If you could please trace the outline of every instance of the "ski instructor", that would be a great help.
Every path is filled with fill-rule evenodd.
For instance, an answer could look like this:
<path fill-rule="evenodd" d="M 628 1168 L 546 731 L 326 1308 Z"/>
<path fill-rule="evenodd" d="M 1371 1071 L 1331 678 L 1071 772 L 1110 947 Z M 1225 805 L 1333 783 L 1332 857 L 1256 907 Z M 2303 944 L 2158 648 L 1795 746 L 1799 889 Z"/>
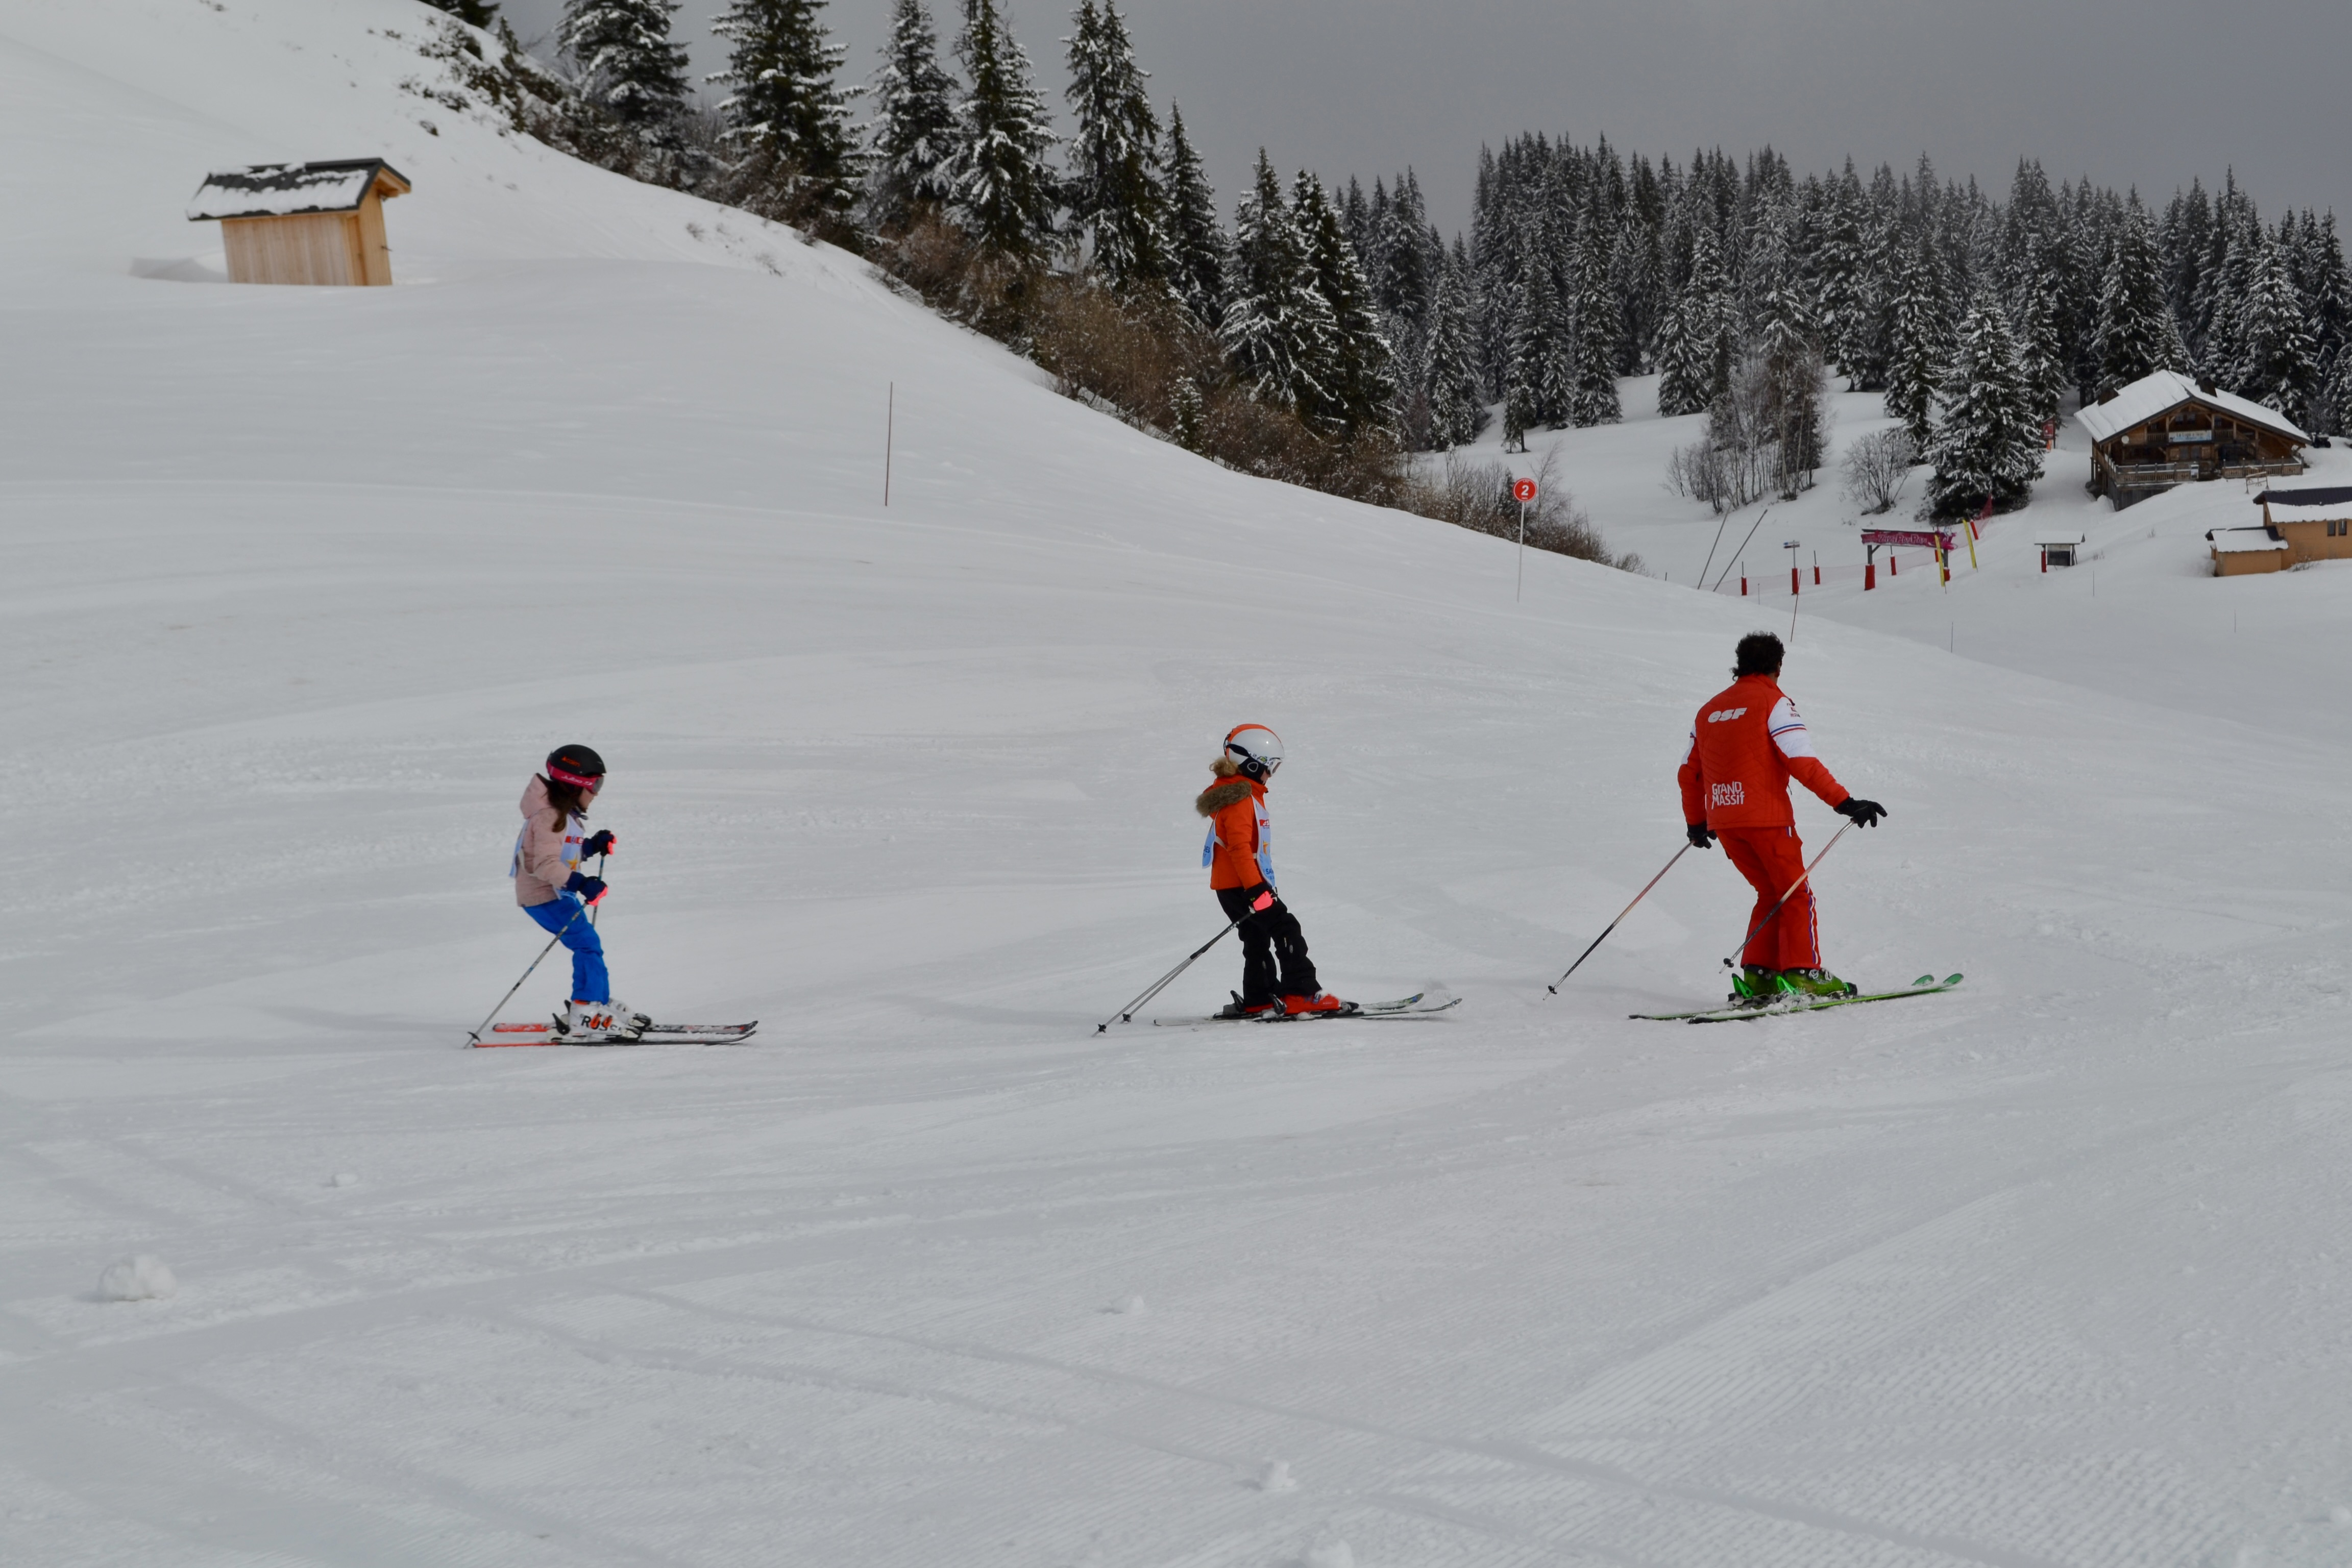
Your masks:
<path fill-rule="evenodd" d="M 1758 893 L 1751 922 L 1757 925 L 1734 979 L 1733 1003 L 1760 1005 L 1784 994 L 1826 996 L 1851 994 L 1856 989 L 1822 967 L 1813 894 L 1809 879 L 1799 887 L 1805 865 L 1788 785 L 1792 775 L 1833 809 L 1863 826 L 1874 826 L 1886 809 L 1843 788 L 1817 757 L 1803 721 L 1778 683 L 1785 652 L 1780 637 L 1757 631 L 1737 644 L 1734 684 L 1707 700 L 1695 718 L 1689 749 L 1677 774 L 1690 843 L 1702 850 L 1717 841 Z"/>

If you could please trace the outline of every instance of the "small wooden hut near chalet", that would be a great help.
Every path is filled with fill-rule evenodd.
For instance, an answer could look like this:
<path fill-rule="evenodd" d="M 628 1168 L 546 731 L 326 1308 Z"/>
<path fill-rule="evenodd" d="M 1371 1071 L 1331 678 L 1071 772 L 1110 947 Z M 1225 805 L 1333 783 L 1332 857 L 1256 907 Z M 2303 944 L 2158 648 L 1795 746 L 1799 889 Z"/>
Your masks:
<path fill-rule="evenodd" d="M 2291 477 L 2305 471 L 2301 452 L 2310 437 L 2274 410 L 2176 372 L 2159 371 L 2119 389 L 2099 403 L 2082 408 L 2078 419 L 2094 442 L 2089 492 L 2109 497 L 2116 510 L 2184 482 L 2219 479 Z"/>
<path fill-rule="evenodd" d="M 2320 560 L 2352 559 L 2352 487 L 2305 487 L 2265 490 L 2254 500 L 2263 508 L 2263 522 L 2208 531 L 2216 576 L 2279 571 Z"/>
<path fill-rule="evenodd" d="M 388 286 L 393 282 L 382 203 L 411 190 L 411 183 L 380 158 L 263 165 L 208 174 L 187 211 L 190 221 L 221 221 L 230 280 L 242 283 Z"/>

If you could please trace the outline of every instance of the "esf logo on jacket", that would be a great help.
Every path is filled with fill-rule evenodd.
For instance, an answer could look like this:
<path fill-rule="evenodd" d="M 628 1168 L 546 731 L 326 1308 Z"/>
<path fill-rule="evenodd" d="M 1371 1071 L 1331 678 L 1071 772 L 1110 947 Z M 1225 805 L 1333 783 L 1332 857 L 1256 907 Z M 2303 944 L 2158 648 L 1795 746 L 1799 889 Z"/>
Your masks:
<path fill-rule="evenodd" d="M 1715 723 L 1734 721 L 1743 716 L 1748 710 L 1744 706 L 1738 708 L 1716 710 L 1707 714 L 1706 722 Z"/>

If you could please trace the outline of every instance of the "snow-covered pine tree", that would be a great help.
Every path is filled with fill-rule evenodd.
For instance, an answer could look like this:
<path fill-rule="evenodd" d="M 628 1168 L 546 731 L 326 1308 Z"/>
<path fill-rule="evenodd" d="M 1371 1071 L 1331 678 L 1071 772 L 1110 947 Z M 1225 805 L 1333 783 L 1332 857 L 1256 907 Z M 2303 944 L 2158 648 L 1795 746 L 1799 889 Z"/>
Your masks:
<path fill-rule="evenodd" d="M 680 6 L 679 0 L 567 0 L 557 33 L 558 44 L 580 72 L 582 97 L 624 124 L 641 131 L 667 127 L 684 112 L 689 97 L 687 48 L 670 38 L 670 17 Z"/>
<path fill-rule="evenodd" d="M 919 207 L 944 204 L 950 190 L 942 168 L 955 143 L 955 79 L 939 64 L 937 35 L 922 0 L 894 0 L 888 39 L 883 49 L 884 66 L 868 89 L 878 111 L 867 128 L 870 174 L 869 218 L 885 232 L 906 225 Z"/>
<path fill-rule="evenodd" d="M 1181 109 L 1171 104 L 1166 171 L 1167 217 L 1171 285 L 1181 300 L 1202 324 L 1213 328 L 1222 320 L 1226 244 L 1202 163 L 1185 132 Z"/>
<path fill-rule="evenodd" d="M 957 110 L 953 149 L 942 170 L 950 187 L 949 212 L 982 250 L 1018 264 L 1041 260 L 1055 235 L 1056 180 L 1045 159 L 1055 141 L 1044 102 L 1033 88 L 1029 60 L 998 12 L 996 0 L 966 0 L 965 28 L 956 47 L 970 85 Z"/>
<path fill-rule="evenodd" d="M 2352 346 L 2337 353 L 2326 384 L 2328 409 L 2332 412 L 2335 429 L 2330 433 L 2338 436 L 2352 435 Z"/>
<path fill-rule="evenodd" d="M 839 213 L 852 203 L 856 160 L 847 117 L 851 96 L 835 81 L 844 49 L 830 40 L 820 16 L 824 0 L 733 0 L 712 23 L 712 31 L 731 45 L 728 68 L 706 79 L 734 89 L 718 108 L 728 127 L 728 135 L 748 156 L 769 161 L 780 194 L 790 211 Z"/>
<path fill-rule="evenodd" d="M 2073 380 L 2066 363 L 2056 316 L 2059 302 L 2055 289 L 2028 285 L 2024 292 L 2022 311 L 2012 329 L 2018 350 L 2020 375 L 2029 408 L 2037 423 L 2055 421 Z"/>
<path fill-rule="evenodd" d="M 1408 168 L 1398 179 L 1384 212 L 1376 212 L 1373 226 L 1381 268 L 1374 279 L 1376 297 L 1383 312 L 1416 331 L 1426 331 L 1430 323 L 1441 257 L 1434 255 L 1423 202 L 1413 170 Z"/>
<path fill-rule="evenodd" d="M 2121 215 L 2103 287 L 2093 351 L 2097 362 L 2098 392 L 2110 391 L 2161 369 L 2187 370 L 2185 347 L 2164 292 L 2159 257 L 2150 217 L 2134 195 Z"/>
<path fill-rule="evenodd" d="M 1251 191 L 1239 205 L 1223 286 L 1224 300 L 1218 336 L 1230 364 L 1255 400 L 1309 416 L 1331 402 L 1332 393 L 1318 378 L 1318 372 L 1332 362 L 1335 328 L 1326 301 L 1312 283 L 1305 245 L 1292 220 L 1278 181 L 1265 151 L 1260 150 Z"/>
<path fill-rule="evenodd" d="M 1540 421 L 1541 359 L 1543 353 L 1542 305 L 1525 286 L 1516 289 L 1517 300 L 1508 336 L 1504 373 L 1502 419 L 1503 447 L 1506 452 L 1527 452 L 1527 433 Z"/>
<path fill-rule="evenodd" d="M 1619 422 L 1622 415 L 1616 381 L 1622 317 L 1611 276 L 1611 261 L 1615 250 L 1614 224 L 1602 199 L 1602 186 L 1597 182 L 1588 186 L 1570 253 L 1572 297 L 1567 301 L 1571 312 L 1573 337 L 1573 378 L 1564 411 L 1568 423 L 1581 427 Z"/>
<path fill-rule="evenodd" d="M 1088 245 L 1092 262 L 1114 289 L 1160 283 L 1169 276 L 1166 193 L 1159 176 L 1159 127 L 1127 31 L 1112 0 L 1080 0 L 1072 37 L 1066 40 L 1071 81 L 1066 95 L 1073 108 L 1077 127 L 1070 143 L 1071 172 L 1066 184 L 1071 220 Z"/>
<path fill-rule="evenodd" d="M 1465 294 L 1467 268 L 1447 263 L 1438 268 L 1426 363 L 1433 445 L 1441 448 L 1467 444 L 1475 439 L 1486 419 L 1486 400 L 1478 382 Z"/>
<path fill-rule="evenodd" d="M 1662 348 L 1660 402 L 1662 415 L 1685 415 L 1704 412 L 1728 388 L 1732 364 L 1737 356 L 1738 338 L 1729 288 L 1713 232 L 1703 225 L 1693 234 L 1689 278 L 1674 309 L 1676 345 L 1670 359 Z"/>
<path fill-rule="evenodd" d="M 2238 357 L 2230 376 L 2235 390 L 2300 422 L 2319 383 L 2311 334 L 2304 321 L 2303 305 L 2290 276 L 2283 246 L 2267 237 L 2252 259 L 2247 291 L 2237 310 Z"/>
<path fill-rule="evenodd" d="M 1990 498 L 1997 510 L 2022 506 L 2042 468 L 2042 443 L 2023 382 L 2006 312 L 1989 289 L 1979 293 L 1966 320 L 1952 374 L 1945 389 L 1944 406 L 1927 458 L 1935 470 L 1928 486 L 1932 511 L 1942 517 L 1974 516 Z"/>
<path fill-rule="evenodd" d="M 1347 434 L 1391 425 L 1395 395 L 1391 349 L 1381 329 L 1370 283 L 1345 233 L 1344 224 L 1317 175 L 1301 171 L 1295 182 L 1290 217 L 1301 239 L 1307 276 L 1328 310 L 1331 329 L 1328 360 L 1318 375 L 1326 392 L 1323 417 Z"/>
<path fill-rule="evenodd" d="M 1916 449 L 1925 449 L 1933 436 L 1935 391 L 1948 371 L 1949 353 L 1932 237 L 1922 233 L 1915 245 L 1904 248 L 1895 287 L 1885 404 L 1888 415 L 1902 421 Z"/>
<path fill-rule="evenodd" d="M 460 21 L 487 30 L 494 25 L 499 8 L 496 0 L 425 0 L 426 4 L 455 16 Z"/>
<path fill-rule="evenodd" d="M 2295 266 L 2297 286 L 2305 302 L 2305 320 L 2312 332 L 2314 355 L 2319 368 L 2319 392 L 2307 409 L 2314 433 L 2334 436 L 2352 434 L 2352 407 L 2336 394 L 2337 371 L 2346 362 L 2347 344 L 2352 344 L 2352 270 L 2348 272 L 2332 212 L 2315 216 L 2306 210 L 2301 230 L 2302 244 Z"/>
<path fill-rule="evenodd" d="M 1850 390 L 1862 390 L 1873 289 L 1868 271 L 1867 209 L 1860 180 L 1850 157 L 1832 191 L 1814 262 L 1819 282 L 1824 353 L 1847 378 Z"/>

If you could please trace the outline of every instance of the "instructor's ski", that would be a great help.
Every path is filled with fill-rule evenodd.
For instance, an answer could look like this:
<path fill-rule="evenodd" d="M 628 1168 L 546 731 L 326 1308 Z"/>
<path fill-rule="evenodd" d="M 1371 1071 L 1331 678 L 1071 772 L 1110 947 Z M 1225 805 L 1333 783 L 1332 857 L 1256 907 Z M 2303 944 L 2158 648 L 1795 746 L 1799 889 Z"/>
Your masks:
<path fill-rule="evenodd" d="M 1630 1015 L 1632 1018 L 1648 1021 L 1681 1021 L 1694 1024 L 1745 1020 L 1777 1016 L 1947 992 L 1960 984 L 1964 975 L 1955 973 L 1938 983 L 1931 973 L 1919 976 L 1909 987 L 1876 993 L 1842 996 L 1777 1000 L 1759 1006 L 1731 1006 L 1659 1015 Z"/>
<path fill-rule="evenodd" d="M 1458 1006 L 1463 999 L 1457 995 L 1440 1001 L 1429 1001 L 1427 992 L 1391 1001 L 1360 1005 L 1350 1011 L 1294 1015 L 1272 1013 L 1243 1018 L 1205 1016 L 1160 1017 L 1151 1020 L 1155 1026 L 1200 1026 L 1221 1024 L 1276 1024 L 1310 1022 L 1322 1019 L 1423 1017 Z"/>
<path fill-rule="evenodd" d="M 493 1026 L 487 1037 L 473 1037 L 469 1043 L 474 1048 L 571 1046 L 583 1047 L 648 1046 L 716 1046 L 743 1043 L 757 1030 L 758 1021 L 741 1024 L 656 1024 L 644 1030 L 637 1039 L 576 1040 L 559 1031 L 551 1022 L 500 1024 Z"/>

